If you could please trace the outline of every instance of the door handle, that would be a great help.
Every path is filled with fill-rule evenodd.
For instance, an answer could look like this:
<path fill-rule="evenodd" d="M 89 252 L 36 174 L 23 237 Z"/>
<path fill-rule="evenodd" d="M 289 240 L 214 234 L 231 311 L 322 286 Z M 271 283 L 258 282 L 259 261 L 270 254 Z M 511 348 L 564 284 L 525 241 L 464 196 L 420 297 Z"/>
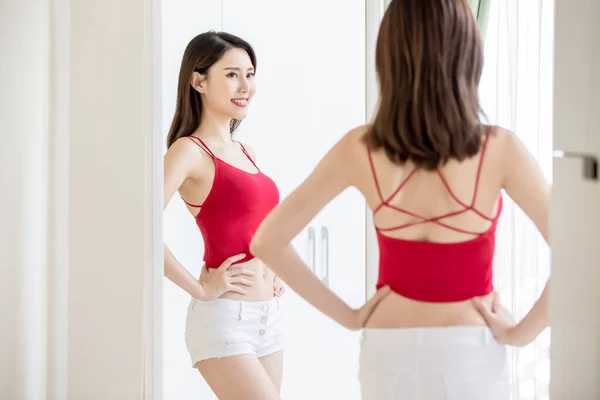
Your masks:
<path fill-rule="evenodd" d="M 553 158 L 574 158 L 582 160 L 582 177 L 587 180 L 598 181 L 598 161 L 597 157 L 591 154 L 587 153 L 571 152 L 567 152 L 559 150 L 553 150 Z"/>
<path fill-rule="evenodd" d="M 309 256 L 309 265 L 312 272 L 315 273 L 316 255 L 316 236 L 314 226 L 313 228 L 312 226 L 308 228 L 308 234 Z"/>
<path fill-rule="evenodd" d="M 323 254 L 324 275 L 322 279 L 321 279 L 323 283 L 327 286 L 329 286 L 329 231 L 326 226 L 322 226 L 321 230 Z"/>

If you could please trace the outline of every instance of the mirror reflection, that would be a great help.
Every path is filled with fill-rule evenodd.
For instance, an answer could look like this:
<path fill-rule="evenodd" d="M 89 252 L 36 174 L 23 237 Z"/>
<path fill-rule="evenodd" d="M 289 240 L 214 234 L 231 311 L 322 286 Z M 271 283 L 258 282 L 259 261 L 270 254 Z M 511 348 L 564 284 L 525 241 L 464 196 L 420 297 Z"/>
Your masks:
<path fill-rule="evenodd" d="M 549 188 L 552 172 L 552 38 L 551 1 L 505 6 L 500 0 L 438 1 L 270 1 L 252 2 L 226 0 L 206 2 L 162 2 L 162 117 L 164 136 L 164 227 L 166 283 L 164 289 L 163 370 L 165 399 L 503 399 L 545 399 L 549 391 L 549 339 L 545 286 L 549 277 L 548 218 Z M 515 20 L 538 24 L 539 32 L 514 27 Z"/>

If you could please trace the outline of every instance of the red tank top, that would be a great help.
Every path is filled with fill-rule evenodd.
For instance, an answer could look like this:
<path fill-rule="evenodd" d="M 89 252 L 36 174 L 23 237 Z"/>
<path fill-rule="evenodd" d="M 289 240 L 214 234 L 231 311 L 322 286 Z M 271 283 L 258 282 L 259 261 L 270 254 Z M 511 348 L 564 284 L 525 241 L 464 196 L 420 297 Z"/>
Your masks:
<path fill-rule="evenodd" d="M 485 295 L 493 291 L 492 268 L 495 246 L 495 231 L 502 207 L 502 196 L 500 195 L 496 216 L 491 218 L 478 211 L 475 205 L 482 164 L 489 135 L 487 135 L 483 144 L 477 171 L 474 194 L 470 204 L 466 204 L 455 196 L 442 173 L 437 169 L 438 175 L 451 196 L 463 209 L 430 219 L 388 203 L 400 192 L 417 170 L 411 172 L 391 196 L 385 199 L 382 195 L 370 151 L 368 152 L 371 167 L 381 203 L 373 212 L 374 214 L 386 207 L 413 217 L 418 221 L 384 229 L 376 227 L 380 255 L 377 288 L 388 286 L 396 293 L 411 299 L 428 302 L 450 302 L 463 301 L 476 296 Z M 424 223 L 433 223 L 455 231 L 475 235 L 474 239 L 453 243 L 441 243 L 399 239 L 387 236 L 383 233 Z M 474 232 L 453 227 L 443 222 L 445 218 L 462 214 L 467 212 L 473 212 L 492 223 L 490 228 L 483 232 Z"/>
<path fill-rule="evenodd" d="M 208 268 L 218 268 L 228 257 L 243 253 L 247 256 L 238 262 L 244 262 L 254 258 L 250 253 L 249 246 L 252 238 L 259 225 L 271 210 L 278 204 L 280 199 L 278 189 L 275 183 L 258 168 L 242 144 L 240 143 L 241 150 L 257 169 L 256 173 L 246 172 L 216 157 L 202 140 L 193 136 L 188 137 L 193 141 L 213 159 L 215 166 L 215 174 L 213 184 L 207 197 L 202 205 L 196 205 L 186 202 L 189 206 L 201 208 L 196 217 L 196 222 L 201 232 L 204 243 L 204 260 Z"/>

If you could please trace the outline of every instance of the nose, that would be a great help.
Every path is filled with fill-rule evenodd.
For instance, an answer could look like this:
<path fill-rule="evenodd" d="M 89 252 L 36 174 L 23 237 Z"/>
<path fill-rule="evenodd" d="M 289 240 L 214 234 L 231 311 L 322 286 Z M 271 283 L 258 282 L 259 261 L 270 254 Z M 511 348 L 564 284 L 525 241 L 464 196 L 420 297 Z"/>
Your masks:
<path fill-rule="evenodd" d="M 243 78 L 239 80 L 240 84 L 239 91 L 242 93 L 247 93 L 249 90 L 249 84 L 248 79 L 244 77 L 245 78 Z"/>

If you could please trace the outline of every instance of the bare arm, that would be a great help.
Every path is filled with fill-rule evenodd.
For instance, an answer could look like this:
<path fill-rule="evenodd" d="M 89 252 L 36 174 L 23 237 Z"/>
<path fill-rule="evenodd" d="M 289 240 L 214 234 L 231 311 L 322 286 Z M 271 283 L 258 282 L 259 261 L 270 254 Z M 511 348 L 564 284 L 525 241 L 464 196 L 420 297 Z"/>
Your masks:
<path fill-rule="evenodd" d="M 170 147 L 164 157 L 164 190 L 163 195 L 165 209 L 175 193 L 188 177 L 193 166 L 197 164 L 198 150 L 192 147 L 194 143 L 184 143 L 181 139 Z M 166 277 L 193 297 L 202 300 L 205 296 L 205 291 L 196 278 L 186 269 L 180 264 L 165 244 L 164 249 L 164 272 Z"/>
<path fill-rule="evenodd" d="M 538 164 L 520 140 L 512 133 L 507 144 L 506 152 L 508 161 L 508 168 L 504 188 L 509 195 L 533 222 L 547 243 L 549 235 L 550 186 L 543 175 Z M 515 329 L 514 334 L 516 341 L 520 344 L 528 343 L 535 339 L 549 324 L 548 311 L 548 281 L 540 297 L 528 314 L 521 320 Z"/>
<path fill-rule="evenodd" d="M 550 186 L 543 175 L 537 163 L 521 141 L 513 133 L 505 133 L 508 135 L 503 159 L 506 160 L 505 169 L 506 173 L 503 187 L 509 195 L 533 222 L 543 237 L 548 243 L 549 210 L 550 204 Z M 502 319 L 485 309 L 481 303 L 476 304 L 486 319 L 492 330 L 498 330 L 500 336 L 506 336 L 500 339 L 508 344 L 520 346 L 526 345 L 532 341 L 549 325 L 548 312 L 548 281 L 540 297 L 529 312 L 516 326 L 507 328 Z M 492 327 L 495 323 L 497 328 Z"/>
<path fill-rule="evenodd" d="M 379 300 L 387 293 L 387 289 L 380 292 L 358 311 L 352 309 L 313 274 L 290 244 L 291 240 L 306 226 L 325 205 L 350 185 L 352 173 L 353 158 L 351 149 L 356 132 L 351 132 L 339 141 L 321 161 L 309 177 L 278 206 L 266 218 L 256 232 L 250 246 L 252 254 L 262 259 L 297 293 L 322 312 L 344 326 L 353 329 L 359 329 Z"/>

